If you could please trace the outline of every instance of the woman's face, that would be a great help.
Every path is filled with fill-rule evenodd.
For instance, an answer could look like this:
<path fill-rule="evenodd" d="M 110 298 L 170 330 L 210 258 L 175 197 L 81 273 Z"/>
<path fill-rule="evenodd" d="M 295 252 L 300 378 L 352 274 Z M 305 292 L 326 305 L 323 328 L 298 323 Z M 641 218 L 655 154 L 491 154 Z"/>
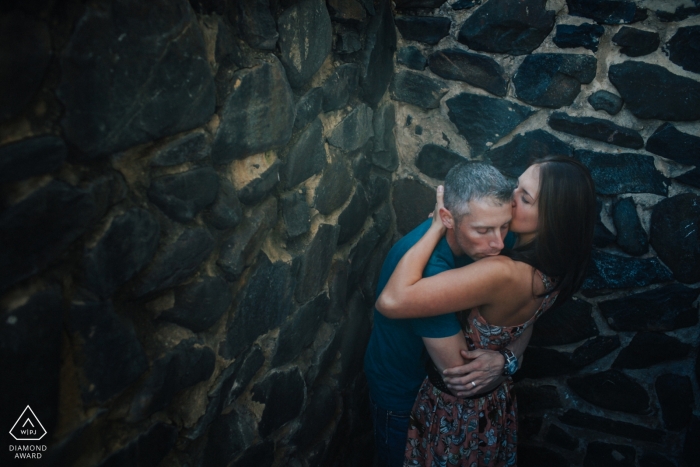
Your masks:
<path fill-rule="evenodd" d="M 512 220 L 510 226 L 510 230 L 518 234 L 520 243 L 527 243 L 535 237 L 537 231 L 538 221 L 538 202 L 540 181 L 539 179 L 540 169 L 539 165 L 532 165 L 518 178 L 518 185 L 514 191 L 512 206 Z"/>

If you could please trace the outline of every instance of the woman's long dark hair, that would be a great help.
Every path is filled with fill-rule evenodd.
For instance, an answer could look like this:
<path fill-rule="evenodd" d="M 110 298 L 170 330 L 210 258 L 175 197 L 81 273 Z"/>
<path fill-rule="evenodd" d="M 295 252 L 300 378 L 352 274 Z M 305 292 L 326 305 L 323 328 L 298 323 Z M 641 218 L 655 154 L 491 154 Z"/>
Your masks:
<path fill-rule="evenodd" d="M 539 165 L 540 171 L 539 177 L 540 181 L 538 204 L 538 219 L 537 236 L 530 242 L 503 253 L 517 261 L 525 262 L 556 280 L 555 286 L 552 291 L 557 290 L 559 294 L 554 306 L 559 306 L 572 296 L 582 285 L 590 257 L 596 214 L 595 186 L 588 169 L 581 163 L 575 159 L 563 156 L 551 156 L 537 161 L 532 165 Z"/>

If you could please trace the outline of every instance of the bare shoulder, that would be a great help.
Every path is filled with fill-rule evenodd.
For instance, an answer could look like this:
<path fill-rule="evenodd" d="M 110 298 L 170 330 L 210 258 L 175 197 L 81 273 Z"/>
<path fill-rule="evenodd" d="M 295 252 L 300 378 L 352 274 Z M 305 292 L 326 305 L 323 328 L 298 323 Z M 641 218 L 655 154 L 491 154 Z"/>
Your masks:
<path fill-rule="evenodd" d="M 481 273 L 489 276 L 495 283 L 504 284 L 515 283 L 522 274 L 521 268 L 521 264 L 505 256 L 499 256 L 491 256 L 483 259 L 477 262 L 481 270 Z"/>

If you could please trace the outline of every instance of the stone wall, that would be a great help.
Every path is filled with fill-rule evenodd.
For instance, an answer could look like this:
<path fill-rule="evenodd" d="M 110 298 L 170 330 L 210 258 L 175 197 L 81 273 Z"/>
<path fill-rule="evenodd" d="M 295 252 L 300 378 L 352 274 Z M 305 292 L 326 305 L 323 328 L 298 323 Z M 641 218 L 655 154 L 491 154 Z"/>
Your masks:
<path fill-rule="evenodd" d="M 0 6 L 0 182 L 2 187 L 0 297 L 0 411 L 3 465 L 20 465 L 6 445 L 19 444 L 6 433 L 29 404 L 49 434 L 37 443 L 49 446 L 38 466 L 237 466 L 367 464 L 372 454 L 366 388 L 361 363 L 368 336 L 378 268 L 393 240 L 395 220 L 389 199 L 392 173 L 399 166 L 394 135 L 395 109 L 387 90 L 393 71 L 396 34 L 389 3 L 369 0 L 190 0 L 34 0 Z"/>
<path fill-rule="evenodd" d="M 432 193 L 452 165 L 466 158 L 490 161 L 510 177 L 518 177 L 533 157 L 564 153 L 588 165 L 596 183 L 600 209 L 593 260 L 581 293 L 563 308 L 539 320 L 516 383 L 520 409 L 519 466 L 660 466 L 699 465 L 700 422 L 698 292 L 700 277 L 700 18 L 698 1 L 458 0 L 397 0 L 396 25 L 399 32 L 396 70 L 389 87 L 396 104 L 397 140 L 400 164 L 395 177 L 392 201 L 401 235 L 411 229 L 432 206 Z"/>

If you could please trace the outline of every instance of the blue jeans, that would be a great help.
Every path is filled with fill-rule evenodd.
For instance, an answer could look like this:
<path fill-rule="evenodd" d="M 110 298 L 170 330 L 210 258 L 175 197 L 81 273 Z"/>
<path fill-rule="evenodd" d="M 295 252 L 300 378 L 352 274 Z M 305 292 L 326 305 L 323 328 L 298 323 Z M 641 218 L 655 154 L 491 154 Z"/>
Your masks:
<path fill-rule="evenodd" d="M 410 411 L 391 411 L 378 407 L 370 398 L 370 403 L 372 414 L 376 452 L 377 467 L 399 467 L 403 466 L 405 454 Z"/>

